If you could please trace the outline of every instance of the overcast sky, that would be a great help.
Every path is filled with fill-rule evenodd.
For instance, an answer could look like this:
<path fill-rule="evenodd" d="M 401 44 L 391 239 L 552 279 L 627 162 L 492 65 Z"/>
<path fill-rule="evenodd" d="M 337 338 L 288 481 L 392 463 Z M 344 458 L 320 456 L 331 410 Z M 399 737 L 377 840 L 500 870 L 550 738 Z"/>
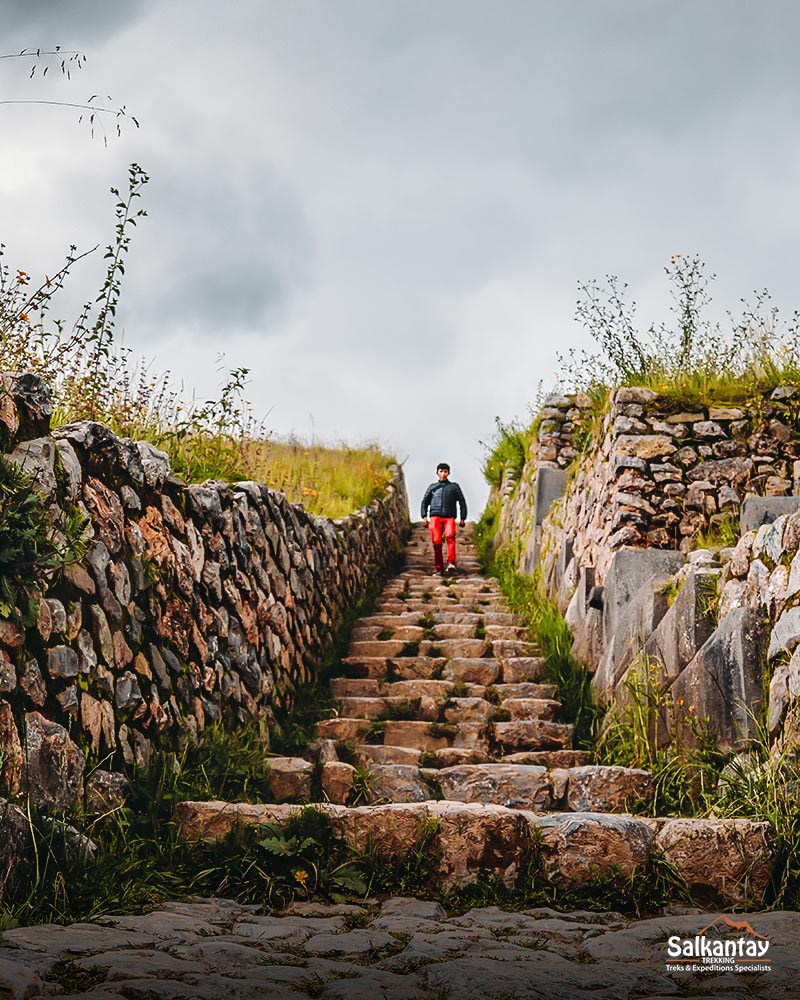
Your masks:
<path fill-rule="evenodd" d="M 118 321 L 127 343 L 205 397 L 215 392 L 219 366 L 251 368 L 250 398 L 275 432 L 357 443 L 375 438 L 404 460 L 414 512 L 439 460 L 449 461 L 477 515 L 485 498 L 479 441 L 492 438 L 495 417 L 524 417 L 541 381 L 547 389 L 556 381 L 557 352 L 585 345 L 587 337 L 573 319 L 578 281 L 615 272 L 629 282 L 644 321 L 666 316 L 663 268 L 673 253 L 700 253 L 718 276 L 713 291 L 720 313 L 764 285 L 787 313 L 800 304 L 797 282 L 800 145 L 800 7 L 792 0 L 243 0 L 222 6 L 217 0 L 0 0 L 2 52 L 58 45 L 87 53 L 86 67 L 69 82 L 55 73 L 31 81 L 21 60 L 0 60 L 0 99 L 83 101 L 95 92 L 126 106 L 142 123 L 104 145 L 76 123 L 76 112 L 51 107 L 0 105 L 0 236 L 9 262 L 35 274 L 52 272 L 71 242 L 84 249 L 113 236 L 111 185 L 124 186 L 129 162 L 138 161 L 152 177 L 143 197 L 149 216 L 134 237 Z M 97 255 L 73 273 L 69 293 L 82 300 L 99 286 L 103 264 Z"/>

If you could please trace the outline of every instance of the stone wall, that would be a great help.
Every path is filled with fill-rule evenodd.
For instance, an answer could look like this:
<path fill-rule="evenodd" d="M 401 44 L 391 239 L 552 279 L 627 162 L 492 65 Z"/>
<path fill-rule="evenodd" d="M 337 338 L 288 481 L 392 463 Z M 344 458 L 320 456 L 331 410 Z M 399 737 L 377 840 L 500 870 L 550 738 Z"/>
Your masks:
<path fill-rule="evenodd" d="M 593 566 L 597 584 L 602 582 L 615 552 L 625 548 L 692 549 L 698 529 L 713 529 L 725 520 L 738 520 L 741 503 L 746 495 L 782 496 L 791 494 L 800 476 L 800 389 L 783 386 L 745 407 L 713 407 L 681 412 L 650 389 L 622 388 L 611 392 L 607 410 L 589 451 L 575 464 L 574 434 L 587 421 L 588 403 L 585 397 L 553 396 L 546 398 L 538 437 L 513 496 L 503 506 L 501 538 L 521 541 L 524 570 L 530 572 L 540 560 L 545 577 L 551 578 L 566 541 L 581 566 Z M 553 493 L 565 491 L 564 496 L 553 502 Z"/>
<path fill-rule="evenodd" d="M 86 559 L 51 582 L 40 603 L 37 623 L 27 630 L 13 620 L 0 620 L 0 793 L 12 797 L 28 788 L 35 801 L 69 809 L 81 798 L 86 760 L 104 763 L 99 780 L 121 762 L 149 765 L 157 748 L 177 749 L 210 722 L 222 720 L 235 727 L 250 718 L 270 719 L 287 708 L 299 687 L 313 678 L 340 623 L 383 574 L 408 530 L 408 506 L 401 469 L 382 499 L 348 517 L 334 521 L 314 516 L 257 482 L 185 484 L 172 475 L 167 455 L 148 444 L 118 437 L 101 424 L 86 422 L 50 430 L 50 396 L 40 379 L 6 376 L 0 399 L 0 436 L 10 457 L 32 471 L 53 517 L 69 505 L 87 513 L 91 540 Z"/>
<path fill-rule="evenodd" d="M 499 544 L 511 542 L 520 548 L 520 572 L 540 571 L 545 589 L 565 613 L 574 638 L 573 651 L 593 672 L 593 692 L 599 705 L 622 713 L 634 697 L 647 699 L 658 691 L 659 711 L 651 723 L 651 739 L 658 744 L 675 735 L 691 743 L 706 721 L 720 749 L 734 753 L 758 735 L 759 721 L 767 715 L 775 746 L 797 748 L 800 726 L 800 497 L 796 494 L 800 451 L 800 389 L 781 387 L 745 406 L 678 411 L 650 390 L 629 388 L 613 390 L 602 424 L 581 461 L 568 470 L 553 452 L 563 440 L 570 455 L 573 441 L 558 434 L 561 426 L 572 436 L 583 412 L 573 397 L 552 397 L 546 401 L 547 420 L 518 483 L 507 482 L 501 502 Z M 735 544 L 698 548 L 697 529 L 724 528 L 742 538 Z"/>

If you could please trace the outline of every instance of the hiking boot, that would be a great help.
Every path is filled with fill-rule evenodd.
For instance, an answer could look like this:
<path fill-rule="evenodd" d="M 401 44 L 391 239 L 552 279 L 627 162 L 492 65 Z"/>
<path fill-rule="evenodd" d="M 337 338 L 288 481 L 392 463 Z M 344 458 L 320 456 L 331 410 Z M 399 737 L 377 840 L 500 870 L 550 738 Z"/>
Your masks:
<path fill-rule="evenodd" d="M 448 563 L 445 571 L 445 575 L 452 575 L 457 572 L 457 568 L 455 563 Z"/>

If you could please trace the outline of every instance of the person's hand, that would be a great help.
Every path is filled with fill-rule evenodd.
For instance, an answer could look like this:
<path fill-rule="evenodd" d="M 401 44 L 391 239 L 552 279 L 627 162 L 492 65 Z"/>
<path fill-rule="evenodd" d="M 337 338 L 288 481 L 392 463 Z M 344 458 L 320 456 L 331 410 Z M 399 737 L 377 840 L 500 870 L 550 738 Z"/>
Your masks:
<path fill-rule="evenodd" d="M 429 520 L 427 517 L 423 519 L 423 525 L 427 527 L 429 526 Z"/>
<path fill-rule="evenodd" d="M 461 528 L 465 527 L 466 522 L 463 520 L 462 519 L 459 523 Z"/>

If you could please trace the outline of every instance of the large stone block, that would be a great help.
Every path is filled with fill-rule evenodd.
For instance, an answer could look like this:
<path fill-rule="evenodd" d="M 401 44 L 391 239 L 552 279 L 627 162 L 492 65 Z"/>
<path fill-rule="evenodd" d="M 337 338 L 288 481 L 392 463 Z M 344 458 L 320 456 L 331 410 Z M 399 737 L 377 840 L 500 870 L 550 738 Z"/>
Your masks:
<path fill-rule="evenodd" d="M 800 496 L 783 496 L 773 497 L 747 496 L 742 503 L 740 521 L 740 532 L 743 536 L 747 531 L 759 529 L 762 525 L 772 523 L 781 515 L 794 513 L 800 509 Z"/>
<path fill-rule="evenodd" d="M 466 764 L 441 769 L 437 777 L 443 796 L 447 800 L 493 804 L 539 812 L 551 807 L 550 785 L 545 767 L 514 764 Z"/>
<path fill-rule="evenodd" d="M 664 590 L 671 578 L 670 574 L 651 577 L 645 582 L 615 617 L 616 625 L 613 633 L 606 632 L 605 649 L 592 682 L 595 698 L 601 706 L 610 703 L 627 667 L 639 658 L 647 640 L 668 610 L 668 602 Z"/>
<path fill-rule="evenodd" d="M 577 812 L 631 812 L 634 805 L 640 806 L 652 802 L 654 795 L 653 775 L 646 770 L 614 766 L 585 765 L 569 769 L 566 802 L 568 809 Z"/>
<path fill-rule="evenodd" d="M 419 767 L 409 764 L 395 763 L 379 764 L 370 764 L 367 784 L 369 801 L 377 803 L 384 801 L 402 803 L 424 802 L 432 797 L 431 791 L 421 776 Z"/>
<path fill-rule="evenodd" d="M 567 470 L 541 466 L 537 469 L 534 487 L 534 509 L 535 525 L 538 526 L 542 524 L 552 503 L 564 494 L 567 485 L 568 477 Z"/>
<path fill-rule="evenodd" d="M 741 819 L 702 819 L 681 818 L 668 820 L 657 835 L 656 845 L 667 861 L 685 881 L 693 897 L 698 900 L 727 906 L 748 903 L 760 904 L 773 873 L 777 859 L 777 850 L 769 824 Z"/>
<path fill-rule="evenodd" d="M 604 581 L 603 602 L 603 625 L 606 646 L 615 632 L 622 616 L 639 590 L 647 583 L 655 579 L 660 579 L 674 575 L 685 561 L 684 553 L 672 550 L 644 549 L 632 549 L 615 552 Z"/>
<path fill-rule="evenodd" d="M 580 887 L 586 885 L 587 881 L 618 876 L 627 877 L 645 870 L 648 864 L 654 834 L 649 823 L 630 816 L 595 813 L 557 813 L 533 818 L 533 827 L 541 839 L 543 874 L 547 880 L 563 887 Z"/>
<path fill-rule="evenodd" d="M 32 712 L 25 715 L 25 764 L 23 774 L 23 783 L 34 803 L 57 809 L 68 811 L 76 806 L 83 792 L 84 756 L 63 727 L 45 718 L 38 712 Z"/>
<path fill-rule="evenodd" d="M 762 658 L 765 636 L 764 620 L 751 608 L 739 608 L 730 613 L 718 627 L 671 687 L 671 710 L 678 735 L 690 744 L 695 739 L 698 722 L 707 719 L 710 732 L 722 750 L 731 750 L 755 735 L 763 698 L 762 677 Z"/>
<path fill-rule="evenodd" d="M 644 655 L 648 664 L 658 664 L 658 680 L 665 684 L 673 682 L 712 634 L 716 625 L 713 608 L 719 571 L 693 567 L 688 572 L 671 606 L 645 644 Z"/>
<path fill-rule="evenodd" d="M 435 862 L 434 867 L 436 883 L 444 891 L 475 882 L 483 883 L 499 877 L 512 889 L 524 871 L 532 850 L 532 837 L 528 814 L 498 806 L 442 801 L 428 804 L 429 815 L 439 824 L 429 849 Z"/>
<path fill-rule="evenodd" d="M 276 800 L 281 801 L 291 800 L 296 801 L 309 801 L 311 797 L 312 785 L 313 765 L 302 758 L 284 757 L 276 757 L 269 760 L 268 786 L 271 793 Z"/>

